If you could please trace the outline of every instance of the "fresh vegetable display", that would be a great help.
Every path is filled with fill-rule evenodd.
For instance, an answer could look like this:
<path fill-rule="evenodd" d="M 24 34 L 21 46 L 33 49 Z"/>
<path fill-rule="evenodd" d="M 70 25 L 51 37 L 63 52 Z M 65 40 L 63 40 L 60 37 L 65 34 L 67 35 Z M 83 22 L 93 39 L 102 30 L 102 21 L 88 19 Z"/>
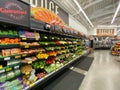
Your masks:
<path fill-rule="evenodd" d="M 36 62 L 32 64 L 33 68 L 36 69 L 43 69 L 45 66 L 45 60 L 41 60 L 41 61 Z"/>
<path fill-rule="evenodd" d="M 55 57 L 49 57 L 46 61 L 47 66 L 48 65 L 51 64 L 55 61 Z"/>
<path fill-rule="evenodd" d="M 46 53 L 39 53 L 38 55 L 37 53 L 37 58 L 40 59 L 46 59 L 50 56 Z"/>

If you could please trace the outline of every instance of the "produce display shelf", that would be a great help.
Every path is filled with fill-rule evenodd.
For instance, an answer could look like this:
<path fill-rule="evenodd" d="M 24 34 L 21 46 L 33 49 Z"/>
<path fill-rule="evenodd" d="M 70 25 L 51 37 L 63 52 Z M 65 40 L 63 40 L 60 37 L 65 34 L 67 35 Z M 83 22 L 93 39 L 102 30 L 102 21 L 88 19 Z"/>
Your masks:
<path fill-rule="evenodd" d="M 24 37 L 20 39 L 23 41 L 39 41 L 41 39 L 39 38 L 24 38 Z"/>
<path fill-rule="evenodd" d="M 78 56 L 64 65 L 52 72 L 48 74 L 34 83 L 24 88 L 23 90 L 28 90 L 32 88 L 46 79 L 49 79 L 49 77 L 52 77 L 58 73 L 65 68 L 66 68 L 74 62 L 78 60 L 80 58 L 88 53 L 90 51 L 85 51 L 82 55 Z"/>
<path fill-rule="evenodd" d="M 16 35 L 6 35 L 0 34 L 0 38 L 18 38 L 20 36 Z"/>
<path fill-rule="evenodd" d="M 27 57 L 36 55 L 38 52 L 34 52 L 34 53 L 22 54 L 21 57 Z"/>
<path fill-rule="evenodd" d="M 0 47 L 0 49 L 4 49 L 11 48 L 19 48 L 21 46 L 18 44 L 1 44 Z"/>
<path fill-rule="evenodd" d="M 14 59 L 20 59 L 21 57 L 21 55 L 17 54 L 19 55 L 14 55 L 2 57 L 0 57 L 0 61 L 8 61 Z"/>
<path fill-rule="evenodd" d="M 9 65 L 0 69 L 0 73 L 8 72 L 19 68 L 21 64 L 22 63 L 18 63 L 18 64 Z"/>
<path fill-rule="evenodd" d="M 32 46 L 28 45 L 21 45 L 20 47 L 23 49 L 35 48 L 39 48 L 41 46 L 39 45 Z"/>

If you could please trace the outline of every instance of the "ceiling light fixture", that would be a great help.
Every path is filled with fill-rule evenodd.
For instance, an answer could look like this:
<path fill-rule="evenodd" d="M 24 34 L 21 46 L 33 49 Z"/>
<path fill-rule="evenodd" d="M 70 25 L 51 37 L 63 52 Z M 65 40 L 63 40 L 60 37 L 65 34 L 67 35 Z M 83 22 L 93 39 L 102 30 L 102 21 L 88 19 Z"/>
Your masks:
<path fill-rule="evenodd" d="M 94 26 L 86 14 L 83 10 L 82 8 L 77 1 L 78 0 L 73 0 L 74 2 L 78 7 L 85 17 L 92 27 L 94 27 Z"/>
<path fill-rule="evenodd" d="M 113 17 L 113 18 L 111 22 L 112 25 L 117 15 L 120 8 L 120 1 L 118 5 L 118 6 Z"/>

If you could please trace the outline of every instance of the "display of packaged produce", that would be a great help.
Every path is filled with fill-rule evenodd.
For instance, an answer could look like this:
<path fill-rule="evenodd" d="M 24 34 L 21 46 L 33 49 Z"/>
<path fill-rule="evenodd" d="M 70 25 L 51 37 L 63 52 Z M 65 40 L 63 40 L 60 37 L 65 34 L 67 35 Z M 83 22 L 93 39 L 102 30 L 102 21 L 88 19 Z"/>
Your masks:
<path fill-rule="evenodd" d="M 18 78 L 11 81 L 4 82 L 0 84 L 0 90 L 22 90 L 23 86 L 24 87 L 22 78 L 20 77 L 18 77 Z"/>
<path fill-rule="evenodd" d="M 7 80 L 12 79 L 14 76 L 15 78 L 15 73 L 12 71 L 8 72 L 7 72 L 6 76 L 7 74 Z"/>
<path fill-rule="evenodd" d="M 16 55 L 21 53 L 21 49 L 19 48 L 14 48 L 10 49 L 2 49 L 2 56 L 7 56 Z"/>
<path fill-rule="evenodd" d="M 27 75 L 31 73 L 32 69 L 32 66 L 30 65 L 24 65 L 26 66 L 21 66 L 21 71 L 22 73 Z"/>
<path fill-rule="evenodd" d="M 40 38 L 40 34 L 36 32 L 33 32 L 22 30 L 19 31 L 20 37 L 25 38 Z"/>
<path fill-rule="evenodd" d="M 17 70 L 14 70 L 15 76 L 17 76 L 21 74 L 21 72 L 18 68 Z"/>
<path fill-rule="evenodd" d="M 18 38 L 10 39 L 12 38 L 0 38 L 0 45 L 11 44 L 19 44 L 20 43 L 20 39 Z"/>
<path fill-rule="evenodd" d="M 40 53 L 45 52 L 45 49 L 41 48 L 36 48 L 38 49 L 29 49 L 23 50 L 22 49 L 21 54 L 30 54 L 39 52 Z"/>
<path fill-rule="evenodd" d="M 4 72 L 3 74 L 1 74 L 0 78 L 0 82 L 5 82 L 7 80 L 7 76 Z"/>
<path fill-rule="evenodd" d="M 22 63 L 28 63 L 29 64 L 37 60 L 38 59 L 34 56 L 30 57 L 27 57 L 22 60 Z"/>

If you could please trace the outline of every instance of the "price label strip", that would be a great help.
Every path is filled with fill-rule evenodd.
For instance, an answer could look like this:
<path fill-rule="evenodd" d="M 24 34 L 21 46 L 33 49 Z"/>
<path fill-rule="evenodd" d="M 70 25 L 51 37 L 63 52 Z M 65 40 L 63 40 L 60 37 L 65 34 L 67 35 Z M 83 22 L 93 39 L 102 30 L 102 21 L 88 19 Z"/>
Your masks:
<path fill-rule="evenodd" d="M 33 61 L 29 61 L 28 64 L 31 64 L 32 62 Z"/>
<path fill-rule="evenodd" d="M 27 38 L 22 38 L 22 40 L 27 40 Z"/>
<path fill-rule="evenodd" d="M 12 68 L 6 68 L 6 71 L 8 71 L 12 70 Z"/>
<path fill-rule="evenodd" d="M 7 57 L 3 59 L 6 61 L 11 59 L 9 58 L 11 57 Z"/>
<path fill-rule="evenodd" d="M 29 45 L 26 45 L 25 48 L 29 48 Z"/>
<path fill-rule="evenodd" d="M 3 70 L 0 70 L 0 73 L 4 73 L 5 72 L 4 68 Z"/>
<path fill-rule="evenodd" d="M 15 56 L 15 59 L 21 58 L 20 54 L 19 56 Z"/>

